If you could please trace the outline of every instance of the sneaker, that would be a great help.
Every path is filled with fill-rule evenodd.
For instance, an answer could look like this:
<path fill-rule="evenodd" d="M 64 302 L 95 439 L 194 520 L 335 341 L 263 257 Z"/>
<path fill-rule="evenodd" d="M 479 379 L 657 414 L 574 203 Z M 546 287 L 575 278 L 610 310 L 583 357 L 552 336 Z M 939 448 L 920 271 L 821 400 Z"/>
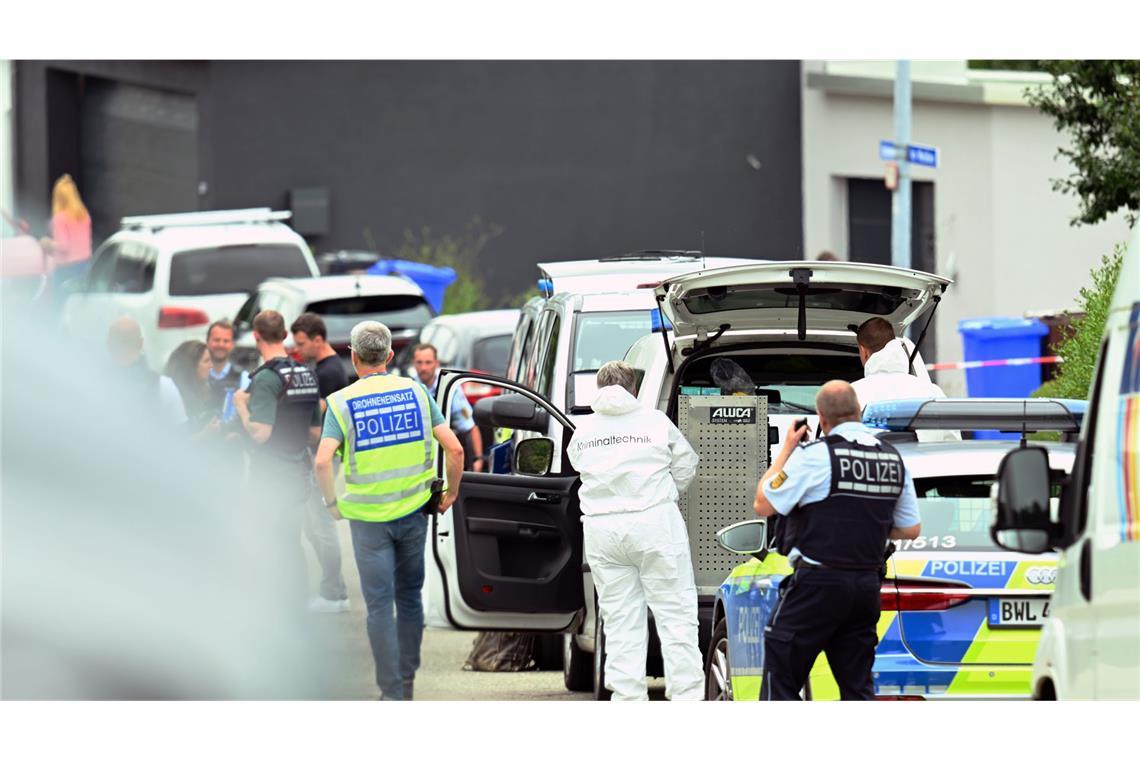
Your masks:
<path fill-rule="evenodd" d="M 317 596 L 309 601 L 308 608 L 309 612 L 316 613 L 335 613 L 346 612 L 350 610 L 350 599 L 332 600 Z"/>

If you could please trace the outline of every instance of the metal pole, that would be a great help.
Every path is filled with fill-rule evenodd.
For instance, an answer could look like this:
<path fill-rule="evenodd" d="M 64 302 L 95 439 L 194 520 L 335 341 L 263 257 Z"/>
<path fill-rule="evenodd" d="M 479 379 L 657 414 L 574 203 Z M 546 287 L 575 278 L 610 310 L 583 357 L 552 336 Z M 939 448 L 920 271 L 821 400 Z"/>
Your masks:
<path fill-rule="evenodd" d="M 906 151 L 911 139 L 911 89 L 909 60 L 898 60 L 894 91 L 895 140 L 898 168 L 898 180 L 892 201 L 892 239 L 891 264 L 897 267 L 911 267 L 911 173 Z"/>

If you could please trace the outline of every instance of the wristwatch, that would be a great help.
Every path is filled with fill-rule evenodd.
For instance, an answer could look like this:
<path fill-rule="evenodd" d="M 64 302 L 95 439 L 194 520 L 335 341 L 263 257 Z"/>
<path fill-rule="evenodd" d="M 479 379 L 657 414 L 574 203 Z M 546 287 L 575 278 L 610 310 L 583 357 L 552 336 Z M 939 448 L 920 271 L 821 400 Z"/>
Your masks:
<path fill-rule="evenodd" d="M 323 500 L 324 506 L 327 509 L 331 509 L 337 507 L 337 501 L 335 498 L 331 501 L 327 500 Z"/>

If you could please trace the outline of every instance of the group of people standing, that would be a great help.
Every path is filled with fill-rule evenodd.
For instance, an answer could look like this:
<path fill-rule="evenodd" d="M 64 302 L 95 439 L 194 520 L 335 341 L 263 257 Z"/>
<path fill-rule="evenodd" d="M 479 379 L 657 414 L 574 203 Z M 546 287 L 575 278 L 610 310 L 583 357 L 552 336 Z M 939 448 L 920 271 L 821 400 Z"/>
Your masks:
<path fill-rule="evenodd" d="M 308 602 L 310 612 L 342 612 L 350 609 L 335 521 L 347 518 L 367 612 L 367 627 L 382 699 L 410 699 L 419 662 L 424 620 L 422 596 L 427 515 L 432 510 L 445 511 L 456 499 L 464 463 L 464 448 L 441 413 L 429 389 L 436 376 L 415 379 L 387 373 L 392 357 L 390 330 L 380 322 L 362 321 L 350 333 L 351 363 L 358 379 L 351 383 L 344 362 L 327 341 L 327 329 L 319 314 L 304 313 L 286 330 L 283 316 L 269 309 L 254 316 L 252 331 L 261 363 L 253 372 L 241 371 L 231 360 L 235 337 L 233 325 L 224 319 L 208 326 L 205 340 L 188 340 L 173 351 L 161 376 L 147 368 L 138 322 L 126 316 L 112 324 L 108 337 L 109 354 L 118 376 L 173 431 L 183 430 L 197 442 L 230 448 L 223 460 L 242 463 L 245 479 L 256 496 L 251 507 L 277 550 L 284 553 L 282 586 L 288 598 L 307 585 L 300 535 L 305 534 L 322 568 L 318 595 Z M 435 478 L 434 441 L 444 453 L 448 487 L 445 492 Z M 344 493 L 337 496 L 337 463 L 343 471 Z M 417 355 L 434 356 L 433 346 L 417 346 Z M 470 407 L 457 412 L 469 422 Z M 285 348 L 291 331 L 293 354 Z"/>

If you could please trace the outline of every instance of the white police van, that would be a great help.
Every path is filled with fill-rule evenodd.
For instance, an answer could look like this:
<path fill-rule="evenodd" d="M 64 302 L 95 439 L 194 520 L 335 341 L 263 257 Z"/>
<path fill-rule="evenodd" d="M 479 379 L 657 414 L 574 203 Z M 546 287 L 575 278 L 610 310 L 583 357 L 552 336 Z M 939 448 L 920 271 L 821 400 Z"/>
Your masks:
<path fill-rule="evenodd" d="M 1033 669 L 1032 688 L 1036 699 L 1140 699 L 1140 232 L 1125 256 L 1105 329 L 1072 474 L 1062 490 L 1059 511 L 1049 510 L 1048 464 L 1041 448 L 1031 447 L 1011 452 L 1003 459 L 994 488 L 994 540 L 1007 549 L 1028 553 L 1060 552 L 1050 617 L 1045 622 Z"/>
<path fill-rule="evenodd" d="M 764 433 L 755 439 L 754 462 L 779 438 L 759 416 L 763 408 L 776 428 L 786 427 L 794 417 L 814 417 L 814 393 L 824 381 L 836 378 L 854 380 L 863 375 L 852 327 L 875 315 L 889 320 L 899 335 L 933 308 L 950 281 L 935 275 L 883 266 L 826 262 L 778 262 L 695 271 L 670 278 L 652 287 L 654 309 L 648 320 L 662 329 L 639 338 L 624 356 L 638 372 L 641 403 L 664 410 L 685 430 L 678 410 L 685 406 L 756 409 L 751 430 Z M 511 473 L 466 473 L 454 508 L 433 519 L 426 588 L 429 624 L 476 630 L 522 630 L 571 633 L 564 669 L 567 686 L 607 697 L 597 675 L 603 666 L 591 586 L 584 578 L 577 476 L 566 459 L 565 448 L 573 428 L 572 403 L 503 378 L 452 372 L 442 376 L 437 401 L 449 410 L 449 397 L 464 381 L 496 384 L 508 392 L 480 404 L 475 413 L 497 428 L 538 433 L 540 438 L 516 437 Z M 732 563 L 715 542 L 715 530 L 742 518 L 733 510 L 750 509 L 757 478 L 752 473 L 734 472 L 716 480 L 716 498 L 732 504 L 733 509 L 711 508 L 705 496 L 691 488 L 681 507 L 687 517 L 702 614 L 701 645 L 708 643 L 714 595 Z M 710 364 L 717 358 L 731 359 L 752 382 L 746 397 L 719 399 Z M 689 436 L 704 460 L 714 465 L 718 458 L 700 446 L 716 444 L 722 436 Z M 649 675 L 663 673 L 652 634 Z M 717 425 L 724 436 L 739 434 L 745 425 Z"/>

